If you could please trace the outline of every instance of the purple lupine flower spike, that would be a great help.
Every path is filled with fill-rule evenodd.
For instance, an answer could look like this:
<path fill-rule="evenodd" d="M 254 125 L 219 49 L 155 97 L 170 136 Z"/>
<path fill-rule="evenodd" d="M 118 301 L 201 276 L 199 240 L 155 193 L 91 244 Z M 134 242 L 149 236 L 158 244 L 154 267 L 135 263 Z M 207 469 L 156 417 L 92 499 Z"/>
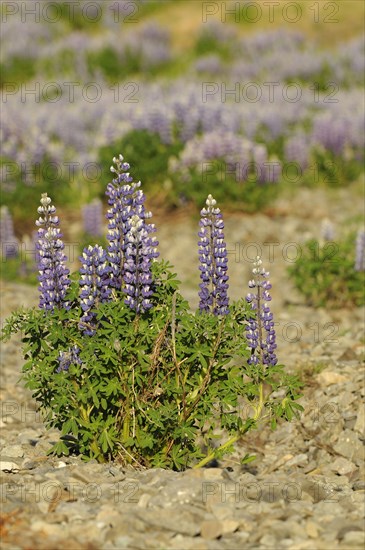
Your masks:
<path fill-rule="evenodd" d="M 82 263 L 80 270 L 81 277 L 80 282 L 81 291 L 80 294 L 80 304 L 83 311 L 83 314 L 80 320 L 79 327 L 86 335 L 93 336 L 95 333 L 96 324 L 95 323 L 95 314 L 92 309 L 99 304 L 108 301 L 111 293 L 108 276 L 110 269 L 107 263 L 106 253 L 101 246 L 95 245 L 94 247 L 90 246 L 84 249 L 82 257 L 80 259 Z"/>
<path fill-rule="evenodd" d="M 365 233 L 364 229 L 359 229 L 356 239 L 356 252 L 355 267 L 355 271 L 365 271 Z"/>
<path fill-rule="evenodd" d="M 246 336 L 249 348 L 251 349 L 251 356 L 248 361 L 249 364 L 261 364 L 269 366 L 274 366 L 277 362 L 275 351 L 276 347 L 276 336 L 274 326 L 273 315 L 267 302 L 271 301 L 271 297 L 269 293 L 271 286 L 270 281 L 267 279 L 269 275 L 262 266 L 262 262 L 259 256 L 254 263 L 253 273 L 256 278 L 249 281 L 248 285 L 250 289 L 256 289 L 256 293 L 249 292 L 246 297 L 247 302 L 251 304 L 251 307 L 254 312 L 254 318 L 248 320 L 246 328 Z"/>
<path fill-rule="evenodd" d="M 69 269 L 64 266 L 67 258 L 63 251 L 64 245 L 59 227 L 59 217 L 54 215 L 57 209 L 51 204 L 51 198 L 46 194 L 42 194 L 41 205 L 38 209 L 40 216 L 36 222 L 38 229 L 38 240 L 36 244 L 39 274 L 38 279 L 40 283 L 38 288 L 40 292 L 40 300 L 39 307 L 52 312 L 56 307 L 69 309 L 69 304 L 65 300 L 65 296 L 70 283 L 69 276 Z"/>
<path fill-rule="evenodd" d="M 109 240 L 108 253 L 108 259 L 111 267 L 110 280 L 110 285 L 117 289 L 121 289 L 123 285 L 124 268 L 126 249 L 126 236 L 130 228 L 130 220 L 133 215 L 137 215 L 143 220 L 149 218 L 153 215 L 144 208 L 145 196 L 140 188 L 142 182 L 133 182 L 133 179 L 127 171 L 130 167 L 128 163 L 123 162 L 123 156 L 120 154 L 118 158 L 114 157 L 112 162 L 116 165 L 111 167 L 111 171 L 117 175 L 113 182 L 108 184 L 106 193 L 108 197 L 108 203 L 110 207 L 107 212 L 108 228 L 107 239 Z"/>
<path fill-rule="evenodd" d="M 212 312 L 216 315 L 223 315 L 229 313 L 229 301 L 227 293 L 228 286 L 227 282 L 229 278 L 227 274 L 228 262 L 226 244 L 224 240 L 224 224 L 220 210 L 216 205 L 216 201 L 210 194 L 206 201 L 206 208 L 201 209 L 201 215 L 199 237 L 199 256 L 200 264 L 199 268 L 201 281 L 199 294 L 200 300 L 199 307 L 201 311 Z"/>
<path fill-rule="evenodd" d="M 149 235 L 156 230 L 153 224 L 146 224 L 144 220 L 136 214 L 131 217 L 129 230 L 126 235 L 125 242 L 126 242 L 124 272 L 123 278 L 125 283 L 123 289 L 126 295 L 125 303 L 132 309 L 138 313 L 146 311 L 152 307 L 150 298 L 153 293 L 152 286 L 153 281 L 151 270 L 151 264 L 154 259 L 158 257 L 157 246 L 159 241 Z"/>

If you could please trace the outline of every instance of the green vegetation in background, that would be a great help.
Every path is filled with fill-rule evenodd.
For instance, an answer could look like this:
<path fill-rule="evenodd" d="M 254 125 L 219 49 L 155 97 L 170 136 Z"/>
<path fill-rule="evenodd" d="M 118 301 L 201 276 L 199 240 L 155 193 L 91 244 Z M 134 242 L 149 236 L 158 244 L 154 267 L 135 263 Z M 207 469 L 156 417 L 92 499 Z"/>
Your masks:
<path fill-rule="evenodd" d="M 239 210 L 245 212 L 254 212 L 263 208 L 272 203 L 279 193 L 279 184 L 270 182 L 266 183 L 259 183 L 253 173 L 249 174 L 246 181 L 237 181 L 233 175 L 225 173 L 226 161 L 219 159 L 204 163 L 208 166 L 207 172 L 203 174 L 202 170 L 192 169 L 189 172 L 188 177 L 175 174 L 171 176 L 171 187 L 169 195 L 170 199 L 175 206 L 179 206 L 183 202 L 188 202 L 192 203 L 196 206 L 202 203 L 210 190 L 218 202 L 233 210 Z"/>
<path fill-rule="evenodd" d="M 37 63 L 35 59 L 24 57 L 14 57 L 4 63 L 0 63 L 0 87 L 3 87 L 7 84 L 18 84 L 34 78 L 37 72 Z"/>
<path fill-rule="evenodd" d="M 289 275 L 295 286 L 304 297 L 308 305 L 314 307 L 339 308 L 343 307 L 360 306 L 365 305 L 365 271 L 355 271 L 355 246 L 356 236 L 355 232 L 351 232 L 345 238 L 331 242 L 320 243 L 317 239 L 310 239 L 302 248 L 302 255 L 293 265 L 288 268 Z"/>
<path fill-rule="evenodd" d="M 159 135 L 145 130 L 132 130 L 119 140 L 111 144 L 100 149 L 99 154 L 99 161 L 103 169 L 103 173 L 107 173 L 110 166 L 110 159 L 115 151 L 122 151 L 123 156 L 133 169 L 134 179 L 142 181 L 145 189 L 155 191 L 161 188 L 161 182 L 167 178 L 169 158 L 178 155 L 184 146 L 179 142 L 168 144 L 163 143 Z"/>
<path fill-rule="evenodd" d="M 27 251 L 27 255 L 22 259 L 21 254 L 15 258 L 0 258 L 0 278 L 12 282 L 23 283 L 35 286 L 38 282 L 38 273 L 36 265 L 29 251 Z"/>

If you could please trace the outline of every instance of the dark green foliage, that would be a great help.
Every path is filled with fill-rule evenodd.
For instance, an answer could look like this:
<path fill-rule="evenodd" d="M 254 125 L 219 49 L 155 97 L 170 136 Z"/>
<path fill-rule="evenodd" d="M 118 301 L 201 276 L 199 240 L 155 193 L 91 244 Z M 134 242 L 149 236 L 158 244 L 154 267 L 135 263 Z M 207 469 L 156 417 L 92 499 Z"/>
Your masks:
<path fill-rule="evenodd" d="M 36 61 L 33 59 L 25 57 L 12 57 L 11 59 L 3 63 L 0 63 L 0 87 L 3 87 L 6 83 L 15 84 L 24 82 L 34 77 L 36 73 Z"/>
<path fill-rule="evenodd" d="M 93 52 L 88 52 L 87 57 L 87 62 L 90 73 L 93 77 L 101 71 L 104 76 L 111 82 L 119 81 L 131 74 L 139 72 L 141 69 L 142 56 L 130 50 L 124 51 L 123 59 L 119 59 L 117 52 L 112 47 L 104 47 L 103 49 Z"/>
<path fill-rule="evenodd" d="M 246 365 L 250 351 L 247 347 L 244 327 L 248 312 L 245 300 L 234 304 L 229 315 L 222 317 L 190 312 L 188 304 L 178 292 L 179 283 L 167 263 L 157 262 L 153 263 L 154 282 L 153 308 L 139 317 L 124 304 L 123 295 L 116 294 L 111 302 L 100 305 L 96 311 L 98 326 L 97 334 L 91 338 L 80 333 L 78 323 L 81 312 L 78 301 L 77 273 L 74 278 L 67 297 L 71 302 L 71 310 L 60 309 L 51 314 L 35 309 L 17 312 L 5 324 L 1 337 L 4 341 L 14 332 L 22 331 L 25 362 L 23 369 L 23 379 L 44 412 L 47 424 L 61 430 L 61 439 L 52 450 L 59 455 L 78 452 L 86 459 L 95 458 L 99 461 L 114 459 L 137 466 L 170 468 L 181 470 L 193 465 L 200 466 L 231 451 L 238 438 L 264 420 L 271 420 L 274 426 L 278 417 L 289 419 L 297 412 L 297 381 L 284 373 L 282 365 L 266 369 L 262 365 L 254 366 Z M 68 371 L 57 372 L 59 351 L 66 351 L 71 346 L 79 346 L 82 365 L 71 364 Z M 229 439 L 214 450 L 213 441 L 217 439 L 216 429 L 223 429 Z M 263 383 L 269 384 L 275 393 L 275 397 L 263 392 Z M 253 458 L 246 456 L 244 462 Z"/>

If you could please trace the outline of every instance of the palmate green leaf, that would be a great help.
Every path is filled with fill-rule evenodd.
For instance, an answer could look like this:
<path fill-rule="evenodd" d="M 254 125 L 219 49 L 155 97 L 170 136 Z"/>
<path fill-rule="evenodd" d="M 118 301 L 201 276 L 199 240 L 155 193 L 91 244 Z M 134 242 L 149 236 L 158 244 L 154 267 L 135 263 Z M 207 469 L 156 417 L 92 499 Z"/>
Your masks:
<path fill-rule="evenodd" d="M 106 453 L 113 450 L 117 440 L 117 435 L 116 431 L 114 427 L 110 427 L 109 429 L 104 428 L 98 440 L 99 445 L 100 445 L 103 452 Z"/>
<path fill-rule="evenodd" d="M 137 433 L 137 437 L 136 438 L 138 446 L 142 449 L 153 449 L 155 441 L 153 436 L 150 434 L 139 430 Z"/>
<path fill-rule="evenodd" d="M 76 418 L 73 417 L 71 418 L 65 422 L 62 428 L 62 434 L 66 434 L 66 435 L 71 433 L 72 435 L 77 436 L 79 432 L 78 421 L 77 423 Z"/>
<path fill-rule="evenodd" d="M 59 457 L 64 456 L 69 456 L 70 452 L 69 448 L 68 447 L 65 442 L 60 440 L 47 451 L 46 455 L 54 454 Z"/>

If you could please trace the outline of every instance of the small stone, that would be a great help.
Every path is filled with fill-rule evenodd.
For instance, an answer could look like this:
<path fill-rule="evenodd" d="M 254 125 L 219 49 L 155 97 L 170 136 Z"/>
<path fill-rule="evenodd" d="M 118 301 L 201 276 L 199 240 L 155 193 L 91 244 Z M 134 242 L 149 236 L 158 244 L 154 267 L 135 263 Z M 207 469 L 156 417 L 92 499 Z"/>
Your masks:
<path fill-rule="evenodd" d="M 7 457 L 14 458 L 20 457 L 20 458 L 24 457 L 24 449 L 19 445 L 9 445 L 11 446 L 7 446 L 2 449 L 0 454 Z"/>
<path fill-rule="evenodd" d="M 317 380 L 321 385 L 325 386 L 329 386 L 333 384 L 339 384 L 347 381 L 349 379 L 348 378 L 341 374 L 336 372 L 328 371 L 324 371 L 317 375 Z"/>
<path fill-rule="evenodd" d="M 313 522 L 311 521 L 307 521 L 305 528 L 308 536 L 311 538 L 318 538 L 318 529 L 317 525 Z"/>
<path fill-rule="evenodd" d="M 36 492 L 36 500 L 39 510 L 44 514 L 53 511 L 54 507 L 62 497 L 63 490 L 62 486 L 59 482 L 51 480 L 53 481 L 46 481 L 37 485 Z"/>
<path fill-rule="evenodd" d="M 60 469 L 60 468 L 64 468 L 68 466 L 67 465 L 64 461 L 60 461 L 56 463 L 54 467 Z"/>
<path fill-rule="evenodd" d="M 147 493 L 143 493 L 145 494 L 142 494 L 138 502 L 137 506 L 143 508 L 147 508 L 148 504 L 151 499 L 151 495 Z"/>
<path fill-rule="evenodd" d="M 123 520 L 118 510 L 116 510 L 114 506 L 108 505 L 103 505 L 98 513 L 96 517 L 96 521 L 104 524 L 113 527 L 119 524 Z"/>
<path fill-rule="evenodd" d="M 234 520 L 227 519 L 220 522 L 222 527 L 222 533 L 223 535 L 233 533 L 239 528 L 239 522 Z"/>
<path fill-rule="evenodd" d="M 355 352 L 352 348 L 349 347 L 345 349 L 345 350 L 339 358 L 338 360 L 341 361 L 349 361 L 356 360 L 357 358 L 357 356 Z"/>
<path fill-rule="evenodd" d="M 19 472 L 20 470 L 20 468 L 16 463 L 12 462 L 4 461 L 0 460 L 0 470 L 6 472 L 12 473 Z"/>
<path fill-rule="evenodd" d="M 286 467 L 287 466 L 304 465 L 308 463 L 308 457 L 306 454 L 302 453 L 295 456 L 286 463 Z"/>
<path fill-rule="evenodd" d="M 37 467 L 37 463 L 36 462 L 31 460 L 28 458 L 27 458 L 22 462 L 21 467 L 22 469 L 27 470 L 32 470 L 36 468 Z"/>
<path fill-rule="evenodd" d="M 355 433 L 347 429 L 340 434 L 337 443 L 333 446 L 334 450 L 346 458 L 350 459 L 354 459 L 363 460 L 363 446 Z"/>
<path fill-rule="evenodd" d="M 185 535 L 194 537 L 199 534 L 200 530 L 201 513 L 197 514 L 197 510 L 193 512 L 188 509 L 180 507 L 178 510 L 169 509 L 169 513 L 164 513 L 163 518 L 161 517 L 161 513 L 155 510 L 147 508 L 145 509 L 137 509 L 135 515 L 149 526 L 159 528 L 162 524 L 164 529 Z"/>
<path fill-rule="evenodd" d="M 358 548 L 363 548 L 365 543 L 365 535 L 363 531 L 350 531 L 345 534 L 345 535 L 343 539 L 343 545 L 349 545 Z M 348 548 L 348 546 L 344 546 L 344 548 Z"/>
<path fill-rule="evenodd" d="M 356 465 L 351 462 L 345 458 L 341 457 L 338 457 L 333 463 L 329 465 L 329 468 L 340 475 L 345 475 L 351 473 L 357 469 Z"/>
<path fill-rule="evenodd" d="M 353 491 L 365 490 L 365 481 L 361 480 L 355 481 L 352 487 Z"/>
<path fill-rule="evenodd" d="M 49 513 L 44 516 L 44 517 L 48 524 L 55 524 L 66 523 L 70 520 L 66 514 L 54 513 Z"/>
<path fill-rule="evenodd" d="M 365 432 L 365 408 L 363 404 L 360 404 L 357 415 L 357 418 L 355 423 L 354 430 L 360 433 L 360 434 L 364 434 Z"/>
<path fill-rule="evenodd" d="M 209 507 L 209 511 L 219 520 L 223 520 L 228 518 L 232 516 L 232 509 L 224 503 L 221 503 L 217 504 L 213 504 Z"/>
<path fill-rule="evenodd" d="M 223 533 L 223 527 L 222 523 L 215 520 L 208 520 L 202 522 L 200 534 L 203 539 L 213 540 L 219 538 Z"/>
<path fill-rule="evenodd" d="M 195 469 L 192 469 L 188 471 L 187 471 L 185 475 L 190 478 L 197 478 L 202 479 L 202 478 L 207 480 L 216 479 L 214 480 L 224 479 L 223 472 L 223 470 L 219 468 L 199 468 Z"/>
<path fill-rule="evenodd" d="M 267 533 L 268 534 L 263 535 L 260 540 L 260 546 L 263 547 L 275 548 L 277 545 L 277 541 L 275 536 Z"/>
<path fill-rule="evenodd" d="M 63 537 L 64 533 L 65 527 L 59 524 L 50 524 L 43 520 L 36 520 L 31 523 L 30 528 L 33 531 L 38 532 L 42 532 L 42 536 L 46 537 L 46 536 L 50 537 L 54 536 L 55 537 Z"/>
<path fill-rule="evenodd" d="M 363 528 L 356 524 L 347 523 L 342 527 L 339 530 L 336 537 L 337 539 L 341 540 L 345 539 L 346 535 L 349 533 L 359 532 L 364 536 Z"/>

